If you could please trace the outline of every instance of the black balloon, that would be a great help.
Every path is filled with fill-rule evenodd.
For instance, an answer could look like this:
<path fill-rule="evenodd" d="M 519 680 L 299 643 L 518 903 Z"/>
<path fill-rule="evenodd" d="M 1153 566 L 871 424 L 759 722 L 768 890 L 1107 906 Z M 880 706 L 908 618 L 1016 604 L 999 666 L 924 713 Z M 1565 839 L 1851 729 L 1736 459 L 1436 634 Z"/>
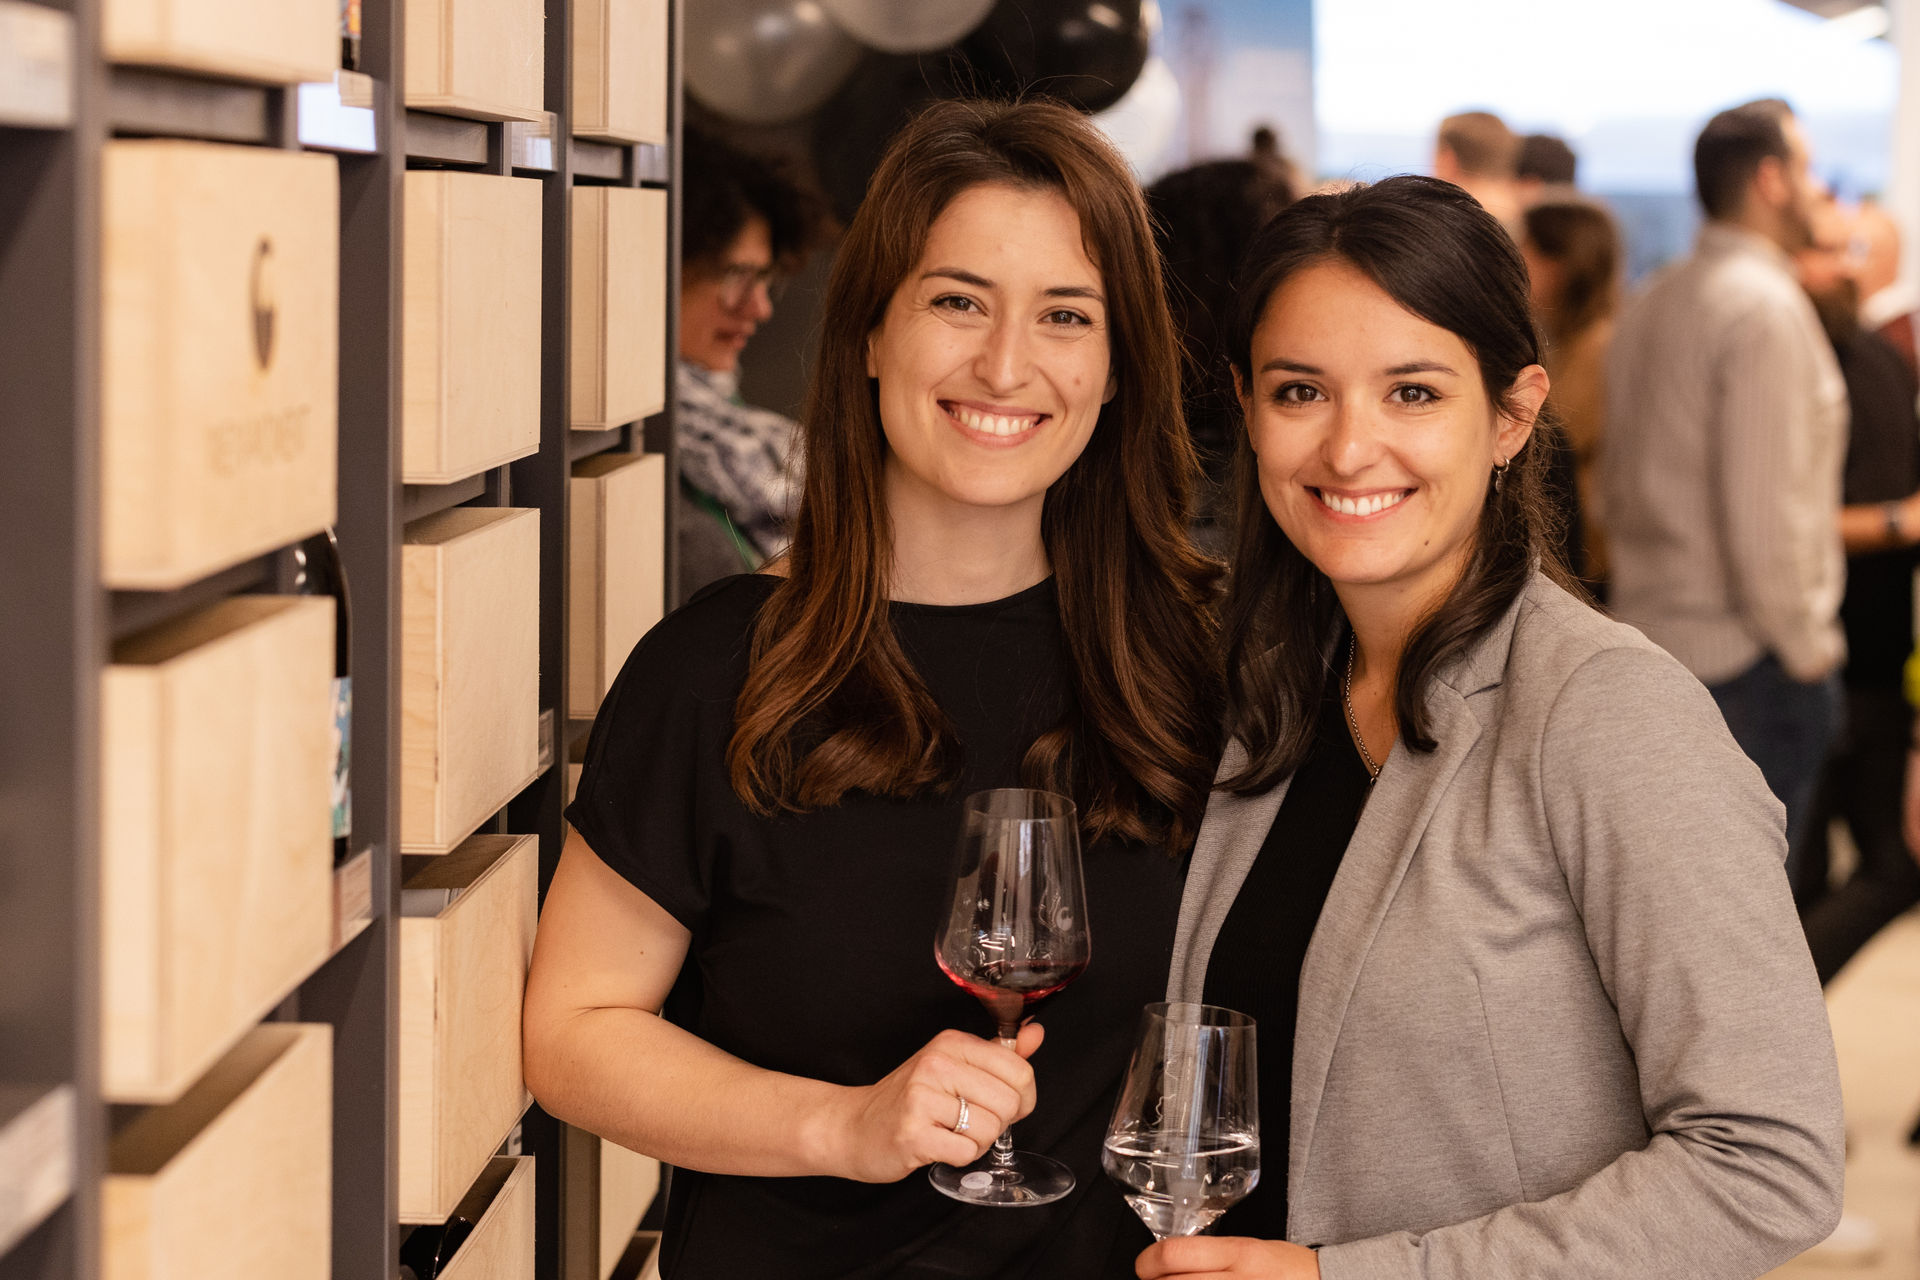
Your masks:
<path fill-rule="evenodd" d="M 894 55 L 869 52 L 836 94 L 813 118 L 812 150 L 816 180 L 842 223 L 850 222 L 861 202 L 872 174 L 890 139 L 916 113 L 935 100 L 955 96 L 949 57 L 943 53 Z"/>
<path fill-rule="evenodd" d="M 1143 0 L 1000 0 L 979 27 L 957 47 L 972 71 L 970 89 L 1004 96 L 1036 91 L 1065 100 L 1089 112 L 1101 111 L 1117 102 L 1135 82 L 1149 57 L 1149 34 L 1143 13 Z"/>

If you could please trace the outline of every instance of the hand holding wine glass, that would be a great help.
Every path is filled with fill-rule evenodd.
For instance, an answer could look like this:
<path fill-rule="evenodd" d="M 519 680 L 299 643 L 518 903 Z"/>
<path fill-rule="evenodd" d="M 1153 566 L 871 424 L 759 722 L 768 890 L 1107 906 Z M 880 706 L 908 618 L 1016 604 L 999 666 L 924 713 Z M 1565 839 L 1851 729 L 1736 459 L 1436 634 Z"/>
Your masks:
<path fill-rule="evenodd" d="M 1255 1021 L 1233 1010 L 1193 1003 L 1156 1003 L 1145 1007 L 1138 1039 L 1107 1135 L 1102 1165 L 1157 1240 L 1200 1234 L 1258 1184 L 1260 1167 Z"/>
<path fill-rule="evenodd" d="M 973 794 L 965 801 L 950 906 L 936 933 L 936 960 L 949 978 L 980 1000 L 993 1018 L 1001 1045 L 1013 1050 L 1025 1013 L 1079 976 L 1091 957 L 1076 811 L 1066 797 L 1036 790 L 1004 789 Z M 1057 1160 L 1014 1150 L 1009 1128 L 1003 1129 L 988 1156 L 965 1169 L 936 1164 L 928 1172 L 935 1187 L 953 1198 L 980 1205 L 1025 1206 L 1049 1203 L 1068 1194 L 1075 1184 L 1071 1171 Z M 971 1128 L 971 1102 L 958 1093 L 954 1130 Z"/>

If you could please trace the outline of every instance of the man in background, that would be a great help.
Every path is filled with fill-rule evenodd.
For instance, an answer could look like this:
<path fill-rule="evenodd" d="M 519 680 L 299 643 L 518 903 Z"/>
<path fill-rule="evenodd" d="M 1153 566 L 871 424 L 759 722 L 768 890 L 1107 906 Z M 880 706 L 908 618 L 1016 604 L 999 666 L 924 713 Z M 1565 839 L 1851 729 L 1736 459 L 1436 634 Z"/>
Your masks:
<path fill-rule="evenodd" d="M 1484 110 L 1451 115 L 1442 121 L 1437 134 L 1432 175 L 1462 187 L 1504 225 L 1514 229 L 1522 206 L 1514 183 L 1520 142 L 1499 116 Z"/>
<path fill-rule="evenodd" d="M 1609 362 L 1607 432 L 1602 481 L 1609 518 L 1613 610 L 1683 662 L 1711 691 L 1736 738 L 1787 810 L 1790 879 L 1797 879 L 1799 843 L 1817 779 L 1841 715 L 1837 672 L 1846 651 L 1839 616 L 1845 570 L 1838 523 L 1848 407 L 1841 371 L 1789 256 L 1810 245 L 1819 185 L 1811 176 L 1808 144 L 1786 103 L 1768 99 L 1721 112 L 1708 123 L 1695 144 L 1696 182 L 1706 219 L 1692 255 L 1663 271 L 1618 321 Z"/>
<path fill-rule="evenodd" d="M 1915 312 L 1920 309 L 1920 297 L 1899 279 L 1901 239 L 1894 219 L 1876 202 L 1864 202 L 1856 215 L 1852 237 L 1858 254 L 1857 281 L 1862 298 L 1859 311 L 1860 324 L 1889 342 L 1916 376 L 1920 378 L 1920 347 L 1916 346 Z"/>
<path fill-rule="evenodd" d="M 1529 207 L 1551 194 L 1571 192 L 1576 186 L 1577 156 L 1569 144 L 1559 137 L 1548 134 L 1530 134 L 1520 140 L 1516 168 L 1515 192 L 1522 207 Z"/>

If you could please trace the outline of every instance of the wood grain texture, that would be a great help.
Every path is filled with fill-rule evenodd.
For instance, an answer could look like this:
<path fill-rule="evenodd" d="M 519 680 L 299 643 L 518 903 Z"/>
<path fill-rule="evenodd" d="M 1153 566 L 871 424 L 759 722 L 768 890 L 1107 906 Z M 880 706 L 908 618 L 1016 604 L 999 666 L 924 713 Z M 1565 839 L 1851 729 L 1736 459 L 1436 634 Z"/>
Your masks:
<path fill-rule="evenodd" d="M 103 577 L 109 587 L 168 590 L 322 529 L 335 520 L 337 476 L 338 286 L 338 168 L 332 156 L 172 140 L 115 140 L 106 144 L 103 161 L 102 394 Z"/>
<path fill-rule="evenodd" d="M 541 0 L 405 0 L 405 34 L 406 106 L 451 114 L 498 120 L 537 120 L 544 110 L 544 7 Z"/>
<path fill-rule="evenodd" d="M 670 36 L 666 0 L 575 0 L 573 12 L 573 71 L 572 128 L 576 136 L 619 143 L 665 144 L 668 140 L 668 51 Z"/>
<path fill-rule="evenodd" d="M 103 1093 L 114 1102 L 171 1101 L 327 957 L 331 924 L 330 682 L 333 666 L 333 605 L 314 597 L 239 596 L 120 643 L 103 678 L 102 946 L 103 950 Z"/>
<path fill-rule="evenodd" d="M 15 1085 L 0 1088 L 0 1255 L 11 1249 L 69 1197 L 73 1186 L 76 1115 L 74 1086 L 64 1083 L 48 1091 Z"/>
<path fill-rule="evenodd" d="M 114 0 L 105 0 L 101 14 L 101 37 L 105 56 L 112 61 L 171 67 L 272 83 L 330 80 L 340 58 L 338 0 Z"/>
<path fill-rule="evenodd" d="M 402 290 L 402 474 L 406 484 L 446 484 L 538 451 L 540 426 L 541 190 L 538 180 L 439 170 L 415 170 L 405 173 L 404 256 Z"/>
<path fill-rule="evenodd" d="M 535 1161 L 533 1157 L 503 1157 L 492 1159 L 459 1208 L 476 1224 L 474 1230 L 441 1274 L 443 1280 L 533 1280 L 535 1264 L 534 1234 Z"/>
<path fill-rule="evenodd" d="M 575 719 L 591 719 L 634 646 L 664 614 L 666 469 L 664 455 L 605 453 L 575 464 L 570 482 L 568 715 Z"/>
<path fill-rule="evenodd" d="M 660 412 L 665 403 L 667 271 L 667 193 L 661 190 L 579 186 L 572 192 L 570 424 L 576 429 L 605 430 Z"/>
<path fill-rule="evenodd" d="M 529 1104 L 521 1073 L 521 1008 L 537 913 L 538 838 L 534 836 L 473 836 L 452 853 L 423 861 L 403 883 L 406 889 L 458 889 L 460 894 L 437 917 L 400 920 L 400 1070 L 399 1203 L 403 1222 L 439 1222 L 447 1218 Z"/>
<path fill-rule="evenodd" d="M 651 1204 L 660 1182 L 660 1162 L 653 1158 L 632 1151 L 602 1138 L 600 1161 L 600 1229 L 599 1280 L 607 1280 L 629 1245 L 647 1208 Z"/>
<path fill-rule="evenodd" d="M 102 1192 L 104 1280 L 203 1280 L 210 1277 L 272 1277 L 276 1280 L 329 1280 L 331 1241 L 331 1026 L 277 1022 L 255 1028 L 177 1103 L 144 1111 L 111 1140 Z"/>

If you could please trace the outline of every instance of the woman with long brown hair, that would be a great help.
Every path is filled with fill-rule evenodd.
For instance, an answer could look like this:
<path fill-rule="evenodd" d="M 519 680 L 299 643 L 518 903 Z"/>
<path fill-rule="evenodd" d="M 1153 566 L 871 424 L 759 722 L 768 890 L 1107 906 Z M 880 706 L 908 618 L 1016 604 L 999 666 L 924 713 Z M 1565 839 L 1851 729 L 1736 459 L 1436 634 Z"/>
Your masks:
<path fill-rule="evenodd" d="M 667 1277 L 1128 1275 L 1139 1229 L 1098 1175 L 1100 1138 L 1139 1004 L 1157 996 L 1171 950 L 1179 855 L 1192 840 L 1214 761 L 1219 708 L 1209 663 L 1213 568 L 1187 541 L 1184 521 L 1195 461 L 1181 425 L 1177 355 L 1144 203 L 1121 158 L 1081 116 L 1059 105 L 941 103 L 910 124 L 887 151 L 835 261 L 802 431 L 808 467 L 790 553 L 774 572 L 726 579 L 661 624 L 636 649 L 600 711 L 541 925 L 525 1003 L 525 1075 L 548 1112 L 675 1165 L 663 1258 Z M 936 969 L 931 945 L 965 793 L 1013 784 L 1062 792 L 1076 802 L 1083 833 L 1093 964 L 1045 1013 L 1046 1032 L 1027 1026 L 1013 1051 L 980 1036 L 981 1010 Z M 948 1201 L 913 1171 L 931 1162 L 966 1165 L 1030 1110 L 1020 1143 L 1070 1164 L 1081 1186 L 1062 1203 L 1000 1214 Z"/>

